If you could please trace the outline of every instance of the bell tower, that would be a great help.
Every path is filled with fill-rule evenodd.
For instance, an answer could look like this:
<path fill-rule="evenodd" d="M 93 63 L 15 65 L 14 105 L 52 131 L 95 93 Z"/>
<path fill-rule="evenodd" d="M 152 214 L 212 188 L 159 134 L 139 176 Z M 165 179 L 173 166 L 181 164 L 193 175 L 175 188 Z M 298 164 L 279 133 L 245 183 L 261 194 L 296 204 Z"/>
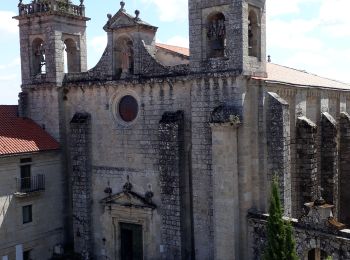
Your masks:
<path fill-rule="evenodd" d="M 20 0 L 18 6 L 18 16 L 13 17 L 19 21 L 22 80 L 22 85 L 29 85 L 45 83 L 51 83 L 57 85 L 61 85 L 64 77 L 64 73 L 77 72 L 87 71 L 86 37 L 86 22 L 90 19 L 85 16 L 85 7 L 82 0 L 79 5 L 74 5 L 68 0 L 33 0 L 27 4 Z"/>
<path fill-rule="evenodd" d="M 234 71 L 237 75 L 241 74 L 251 76 L 266 76 L 266 25 L 265 0 L 189 0 L 190 52 L 190 65 L 193 72 L 221 72 Z"/>

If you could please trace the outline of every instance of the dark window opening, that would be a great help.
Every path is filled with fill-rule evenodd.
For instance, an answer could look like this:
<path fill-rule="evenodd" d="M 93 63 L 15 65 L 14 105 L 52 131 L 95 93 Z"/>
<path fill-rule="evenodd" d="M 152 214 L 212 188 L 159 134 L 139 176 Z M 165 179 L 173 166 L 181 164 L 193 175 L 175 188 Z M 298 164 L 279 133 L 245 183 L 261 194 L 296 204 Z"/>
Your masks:
<path fill-rule="evenodd" d="M 226 33 L 225 16 L 221 13 L 217 13 L 217 14 L 210 16 L 208 20 L 207 39 L 208 37 L 208 57 L 211 58 L 224 57 L 225 55 L 226 43 Z"/>
<path fill-rule="evenodd" d="M 23 260 L 32 260 L 31 255 L 31 250 L 26 250 L 28 251 L 24 251 L 23 254 Z"/>
<path fill-rule="evenodd" d="M 26 205 L 28 206 L 23 206 L 22 209 L 23 224 L 31 223 L 32 221 L 32 205 Z"/>
<path fill-rule="evenodd" d="M 31 188 L 31 165 L 29 164 L 25 165 L 22 165 L 20 168 L 20 174 L 21 186 L 21 190 L 30 190 Z"/>
<path fill-rule="evenodd" d="M 120 223 L 120 231 L 121 245 L 120 243 L 121 249 L 121 259 L 124 260 L 136 260 L 143 259 L 143 246 L 142 227 L 143 226 L 139 225 L 124 223 Z"/>
<path fill-rule="evenodd" d="M 130 95 L 127 95 L 122 98 L 119 103 L 119 114 L 122 120 L 126 122 L 131 122 L 135 120 L 138 114 L 138 103 L 136 99 Z"/>
<path fill-rule="evenodd" d="M 32 161 L 32 159 L 30 158 L 22 158 L 24 159 L 20 159 L 20 163 L 22 164 L 27 163 L 31 163 Z"/>

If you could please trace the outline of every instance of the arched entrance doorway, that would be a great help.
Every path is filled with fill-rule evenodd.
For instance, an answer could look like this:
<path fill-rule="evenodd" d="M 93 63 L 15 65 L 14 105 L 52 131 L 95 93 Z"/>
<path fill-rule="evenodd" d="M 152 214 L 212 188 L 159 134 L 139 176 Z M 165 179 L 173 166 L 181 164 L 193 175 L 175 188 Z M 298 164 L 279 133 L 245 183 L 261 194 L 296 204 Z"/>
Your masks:
<path fill-rule="evenodd" d="M 331 259 L 329 255 L 324 251 L 318 248 L 314 249 L 313 249 L 309 251 L 307 256 L 306 260 L 326 260 Z"/>

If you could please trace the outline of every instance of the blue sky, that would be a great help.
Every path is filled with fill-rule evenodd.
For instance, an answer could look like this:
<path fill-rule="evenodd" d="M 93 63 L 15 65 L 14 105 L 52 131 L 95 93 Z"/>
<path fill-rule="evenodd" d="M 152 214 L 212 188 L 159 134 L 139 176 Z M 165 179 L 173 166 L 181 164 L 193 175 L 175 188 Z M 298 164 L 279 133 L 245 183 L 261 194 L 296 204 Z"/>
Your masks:
<path fill-rule="evenodd" d="M 271 55 L 273 62 L 283 65 L 305 70 L 316 74 L 350 83 L 348 75 L 350 71 L 350 16 L 347 12 L 350 8 L 350 0 L 267 0 L 267 53 Z M 0 7 L 0 53 L 0 104 L 16 104 L 18 92 L 20 91 L 20 60 L 17 22 L 11 19 L 17 12 L 17 0 L 1 0 Z M 187 0 L 125 0 L 127 12 L 133 14 L 136 9 L 141 11 L 140 18 L 158 27 L 157 41 L 165 43 L 184 46 L 188 45 Z M 88 42 L 88 61 L 89 67 L 93 67 L 103 52 L 106 42 L 106 35 L 102 28 L 107 19 L 107 13 L 114 14 L 120 8 L 119 1 L 107 0 L 85 0 L 87 16 L 93 19 L 88 24 L 87 38 Z M 24 4 L 31 0 L 23 0 Z M 78 4 L 78 0 L 72 0 Z"/>

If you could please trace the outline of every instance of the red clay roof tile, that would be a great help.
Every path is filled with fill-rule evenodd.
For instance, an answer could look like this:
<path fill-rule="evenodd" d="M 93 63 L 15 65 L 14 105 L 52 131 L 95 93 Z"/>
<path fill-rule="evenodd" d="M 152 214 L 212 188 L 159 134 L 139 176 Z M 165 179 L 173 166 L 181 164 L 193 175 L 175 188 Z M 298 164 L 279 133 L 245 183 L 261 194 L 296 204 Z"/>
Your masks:
<path fill-rule="evenodd" d="M 181 54 L 185 56 L 189 56 L 190 53 L 188 48 L 176 46 L 165 44 L 160 43 L 156 43 L 156 47 L 165 49 L 169 51 Z"/>
<path fill-rule="evenodd" d="M 53 150 L 59 149 L 59 143 L 31 119 L 21 118 L 17 116 L 17 112 L 18 108 L 17 106 L 0 105 L 0 155 L 7 155 L 42 151 Z"/>

